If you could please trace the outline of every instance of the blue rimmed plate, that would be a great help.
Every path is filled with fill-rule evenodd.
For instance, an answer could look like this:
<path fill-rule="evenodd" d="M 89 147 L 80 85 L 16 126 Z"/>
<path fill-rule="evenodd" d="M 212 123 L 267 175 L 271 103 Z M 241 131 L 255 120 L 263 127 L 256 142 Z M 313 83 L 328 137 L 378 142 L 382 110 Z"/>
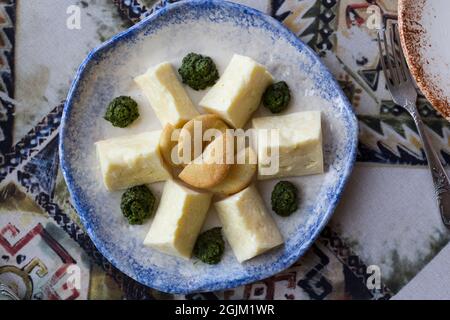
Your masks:
<path fill-rule="evenodd" d="M 79 69 L 70 90 L 63 115 L 60 139 L 60 153 L 62 169 L 75 206 L 88 233 L 101 253 L 124 273 L 144 284 L 165 292 L 184 293 L 225 289 L 266 278 L 290 266 L 308 249 L 332 215 L 354 164 L 357 144 L 357 121 L 350 105 L 330 73 L 319 60 L 315 53 L 276 20 L 248 7 L 221 1 L 183 1 L 163 8 L 140 23 L 113 38 L 89 54 Z M 284 246 L 242 264 L 238 263 L 228 245 L 221 263 L 213 266 L 183 260 L 163 254 L 141 245 L 151 221 L 141 226 L 129 226 L 120 213 L 120 192 L 107 192 L 103 186 L 93 142 L 103 139 L 145 131 L 162 129 L 147 101 L 133 81 L 134 77 L 145 72 L 147 68 L 163 61 L 170 61 L 178 68 L 183 56 L 189 52 L 198 52 L 213 57 L 221 73 L 234 53 L 246 55 L 265 65 L 276 79 L 288 81 L 294 99 L 286 113 L 310 110 L 322 110 L 323 120 L 325 174 L 288 179 L 297 184 L 301 191 L 301 202 L 298 212 L 287 218 L 274 217 L 285 239 Z M 139 103 L 141 116 L 129 129 L 114 128 L 103 119 L 105 107 L 111 99 L 119 95 L 130 95 Z M 271 191 L 277 180 L 256 183 L 269 209 Z M 189 91 L 193 101 L 197 103 L 204 93 Z M 150 187 L 160 197 L 161 184 L 155 184 Z M 255 116 L 268 115 L 261 107 Z M 207 225 L 215 223 L 212 212 Z"/>

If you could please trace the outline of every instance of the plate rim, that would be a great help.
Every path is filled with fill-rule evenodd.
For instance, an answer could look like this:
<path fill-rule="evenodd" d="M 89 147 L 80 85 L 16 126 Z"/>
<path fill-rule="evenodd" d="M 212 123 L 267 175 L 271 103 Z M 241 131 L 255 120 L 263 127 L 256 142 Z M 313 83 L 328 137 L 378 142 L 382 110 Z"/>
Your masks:
<path fill-rule="evenodd" d="M 419 0 L 412 6 L 408 0 L 399 0 L 398 5 L 398 22 L 400 38 L 406 61 L 411 72 L 411 74 L 420 90 L 431 104 L 446 120 L 450 121 L 450 97 L 445 97 L 444 93 L 434 81 L 432 76 L 430 78 L 424 70 L 425 63 L 421 48 L 417 43 L 422 43 L 424 34 L 427 30 L 419 24 L 409 22 L 413 16 L 417 19 L 421 19 L 424 7 L 428 0 Z"/>
<path fill-rule="evenodd" d="M 221 0 L 190 0 L 169 4 L 151 14 L 140 22 L 115 36 L 93 49 L 87 56 L 79 67 L 69 90 L 62 115 L 59 138 L 59 154 L 61 170 L 74 205 L 75 209 L 89 236 L 101 254 L 113 265 L 126 275 L 147 286 L 161 291 L 173 294 L 185 294 L 199 292 L 223 290 L 261 280 L 287 269 L 306 252 L 317 238 L 332 216 L 341 197 L 348 181 L 356 160 L 358 140 L 358 121 L 352 106 L 334 77 L 315 52 L 292 32 L 274 18 L 262 12 L 244 5 Z M 316 228 L 298 250 L 292 250 L 281 262 L 277 260 L 276 267 L 264 271 L 222 281 L 210 281 L 194 287 L 189 283 L 178 284 L 169 282 L 159 285 L 154 283 L 154 275 L 141 276 L 121 263 L 120 259 L 116 259 L 104 245 L 102 241 L 90 227 L 84 213 L 88 209 L 78 193 L 76 184 L 69 168 L 64 145 L 64 141 L 66 137 L 69 115 L 74 103 L 76 89 L 90 63 L 97 54 L 146 27 L 161 16 L 177 8 L 185 6 L 192 6 L 201 7 L 206 5 L 223 6 L 229 9 L 237 9 L 253 15 L 271 25 L 298 50 L 305 50 L 318 64 L 320 73 L 330 81 L 331 87 L 338 95 L 348 115 L 347 123 L 350 149 L 349 160 L 342 169 L 342 175 L 336 187 L 337 191 L 330 200 L 329 205 L 326 209 L 322 220 L 318 222 Z"/>

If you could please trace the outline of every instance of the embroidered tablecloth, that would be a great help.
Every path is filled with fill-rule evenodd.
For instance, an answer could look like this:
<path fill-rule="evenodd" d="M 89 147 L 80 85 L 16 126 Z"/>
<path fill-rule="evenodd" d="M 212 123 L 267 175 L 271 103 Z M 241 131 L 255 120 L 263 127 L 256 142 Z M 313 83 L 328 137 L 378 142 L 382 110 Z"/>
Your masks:
<path fill-rule="evenodd" d="M 143 286 L 114 268 L 97 250 L 83 229 L 74 210 L 58 165 L 58 132 L 64 100 L 75 70 L 90 50 L 116 33 L 138 22 L 153 11 L 174 1 L 126 0 L 51 0 L 29 1 L 1 0 L 0 6 L 0 282 L 7 283 L 23 298 L 32 299 L 271 299 L 387 299 L 397 292 L 417 274 L 449 240 L 437 214 L 422 215 L 430 206 L 409 211 L 404 215 L 393 216 L 380 202 L 380 210 L 386 211 L 373 220 L 357 210 L 377 211 L 375 199 L 367 199 L 367 207 L 353 205 L 365 196 L 354 195 L 364 189 L 371 193 L 370 186 L 377 179 L 387 179 L 391 171 L 379 167 L 383 165 L 424 166 L 426 162 L 412 118 L 392 102 L 381 71 L 375 30 L 367 25 L 379 13 L 382 22 L 396 18 L 396 0 L 244 0 L 237 1 L 267 13 L 283 23 L 316 51 L 338 80 L 354 107 L 359 119 L 360 139 L 357 167 L 337 213 L 307 254 L 287 270 L 263 281 L 224 291 L 180 296 L 165 294 Z M 434 143 L 445 163 L 450 162 L 449 126 L 421 96 L 419 100 L 419 110 L 429 128 Z M 394 173 L 400 176 L 414 169 L 406 168 Z M 412 218 L 417 227 L 408 226 Z"/>

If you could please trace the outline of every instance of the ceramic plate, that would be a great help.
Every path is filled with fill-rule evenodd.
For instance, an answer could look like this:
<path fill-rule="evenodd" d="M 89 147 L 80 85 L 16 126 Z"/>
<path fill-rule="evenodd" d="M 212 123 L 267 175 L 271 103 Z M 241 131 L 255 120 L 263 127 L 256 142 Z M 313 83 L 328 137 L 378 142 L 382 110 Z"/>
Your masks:
<path fill-rule="evenodd" d="M 60 140 L 61 166 L 75 206 L 88 233 L 101 253 L 118 268 L 141 283 L 166 292 L 183 293 L 224 289 L 266 278 L 290 266 L 307 250 L 329 219 L 339 199 L 354 164 L 357 144 L 357 122 L 351 107 L 336 82 L 312 50 L 274 19 L 250 8 L 221 1 L 184 1 L 164 8 L 125 32 L 118 35 L 91 53 L 80 67 L 69 93 L 63 116 Z M 120 211 L 121 192 L 107 192 L 103 185 L 93 142 L 103 139 L 161 128 L 150 106 L 133 81 L 133 77 L 143 73 L 151 66 L 166 60 L 178 68 L 183 56 L 192 51 L 208 55 L 215 60 L 221 74 L 234 53 L 250 56 L 267 67 L 276 79 L 286 79 L 294 96 L 287 113 L 310 110 L 321 110 L 323 115 L 325 174 L 287 179 L 296 183 L 301 191 L 301 203 L 298 211 L 288 218 L 274 217 L 285 239 L 285 245 L 242 264 L 237 261 L 228 245 L 221 264 L 210 266 L 194 260 L 188 261 L 162 254 L 142 245 L 151 221 L 141 226 L 130 226 L 124 219 Z M 141 117 L 127 129 L 114 128 L 102 118 L 109 100 L 118 95 L 130 95 L 140 104 Z M 269 209 L 270 193 L 277 180 L 256 183 Z M 188 89 L 189 93 L 196 104 L 205 93 Z M 219 223 L 211 210 L 205 228 Z M 160 197 L 162 184 L 151 184 L 151 189 Z M 268 115 L 261 107 L 255 116 Z"/>
<path fill-rule="evenodd" d="M 406 58 L 412 74 L 421 90 L 434 107 L 445 117 L 450 121 L 450 29 L 447 27 L 450 20 L 450 1 L 446 0 L 401 0 L 399 3 L 399 25 L 401 38 Z"/>

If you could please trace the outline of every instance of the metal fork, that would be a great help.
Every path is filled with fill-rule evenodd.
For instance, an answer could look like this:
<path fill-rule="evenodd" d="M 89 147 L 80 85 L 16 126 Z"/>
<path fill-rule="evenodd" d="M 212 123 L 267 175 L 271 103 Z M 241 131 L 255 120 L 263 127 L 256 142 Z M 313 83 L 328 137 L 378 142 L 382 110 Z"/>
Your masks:
<path fill-rule="evenodd" d="M 438 157 L 431 144 L 423 123 L 416 106 L 417 96 L 417 92 L 404 58 L 404 54 L 401 46 L 397 23 L 392 23 L 387 25 L 385 30 L 380 30 L 378 34 L 378 43 L 381 57 L 381 61 L 388 88 L 395 103 L 403 107 L 413 118 L 421 138 L 431 172 L 432 177 L 435 189 L 435 193 L 442 220 L 445 226 L 450 229 L 450 186 L 449 179 Z"/>

